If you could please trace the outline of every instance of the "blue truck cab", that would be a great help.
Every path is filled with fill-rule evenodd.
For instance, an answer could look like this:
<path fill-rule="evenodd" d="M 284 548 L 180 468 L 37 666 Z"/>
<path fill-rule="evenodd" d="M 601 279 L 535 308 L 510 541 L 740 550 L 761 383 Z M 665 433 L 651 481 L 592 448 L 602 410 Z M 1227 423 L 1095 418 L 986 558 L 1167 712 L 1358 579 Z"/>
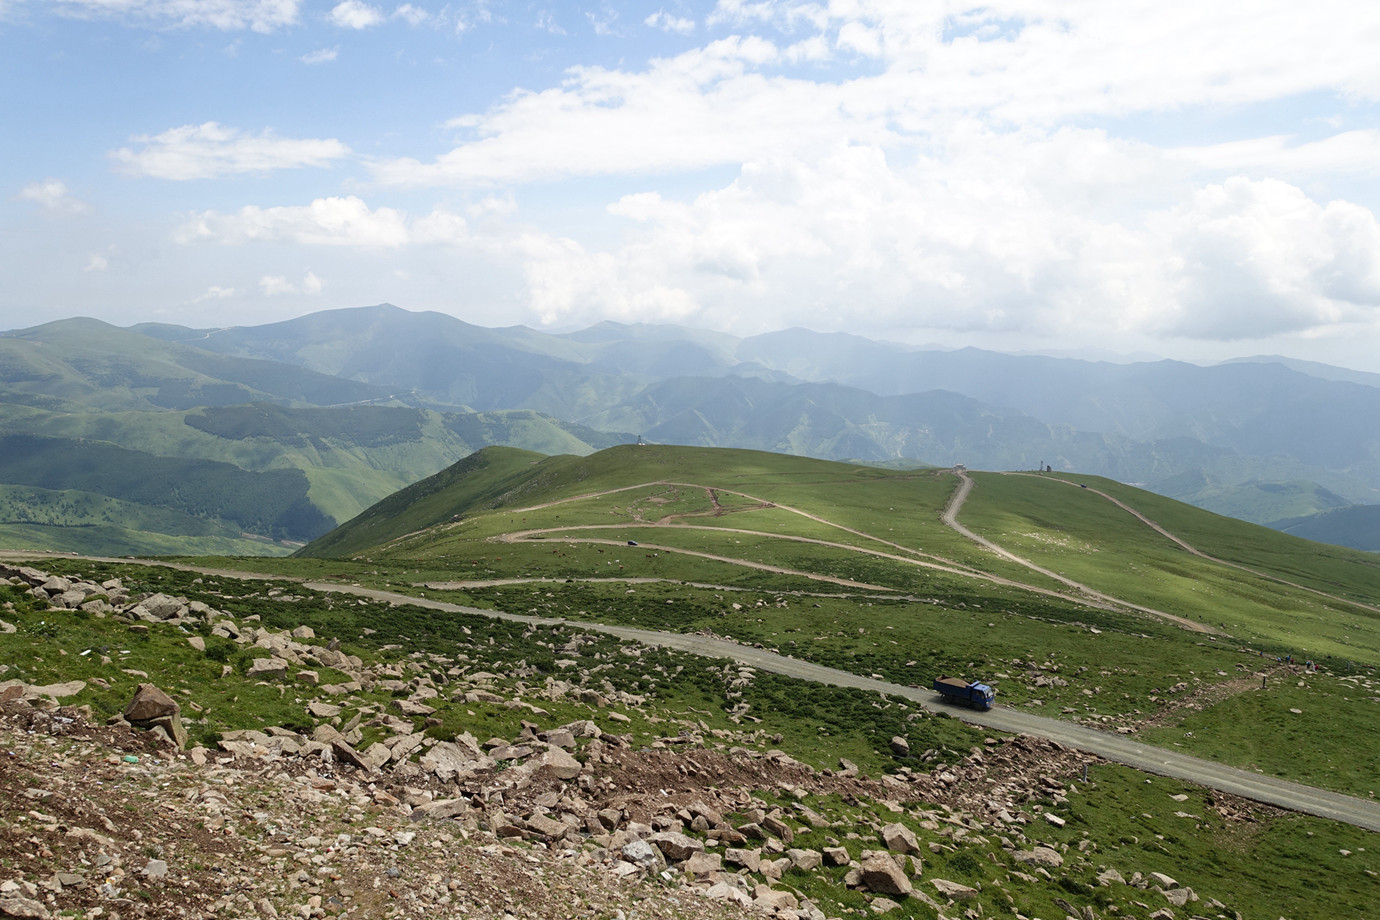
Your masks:
<path fill-rule="evenodd" d="M 990 710 L 994 704 L 995 691 L 989 686 L 976 681 L 968 682 L 956 677 L 942 676 L 934 680 L 933 689 L 946 698 L 969 704 L 981 710 Z"/>

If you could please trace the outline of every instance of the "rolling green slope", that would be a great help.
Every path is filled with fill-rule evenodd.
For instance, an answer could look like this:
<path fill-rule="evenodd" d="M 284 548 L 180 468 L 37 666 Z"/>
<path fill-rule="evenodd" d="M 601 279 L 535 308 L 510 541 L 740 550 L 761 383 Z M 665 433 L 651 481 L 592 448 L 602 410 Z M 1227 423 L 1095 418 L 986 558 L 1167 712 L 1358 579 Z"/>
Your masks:
<path fill-rule="evenodd" d="M 0 484 L 102 493 L 119 501 L 103 510 L 103 524 L 143 533 L 149 514 L 132 510 L 146 500 L 127 491 L 151 469 L 157 469 L 168 492 L 188 500 L 208 483 L 196 470 L 224 470 L 223 480 L 252 504 L 254 491 L 241 485 L 256 478 L 297 477 L 317 520 L 307 528 L 297 527 L 276 536 L 301 543 L 356 515 L 375 502 L 491 443 L 512 443 L 551 453 L 581 454 L 626 439 L 523 410 L 487 413 L 445 413 L 399 406 L 357 406 L 326 408 L 295 408 L 269 403 L 163 411 L 54 411 L 12 404 L 0 404 L 0 437 L 20 438 L 11 447 L 38 437 L 46 446 L 43 456 L 59 458 L 41 471 L 18 450 L 0 461 Z M 239 520 L 243 515 L 179 508 L 181 512 L 210 515 L 210 519 Z M 70 535 L 34 543 L 31 548 L 67 547 Z M 248 541 L 235 550 L 223 545 L 209 552 L 250 552 L 256 544 Z M 102 543 L 104 553 L 118 549 L 120 540 L 108 534 Z M 149 552 L 142 536 L 125 548 L 126 552 Z M 170 539 L 165 551 L 181 553 L 193 550 Z M 166 504 L 157 488 L 151 508 Z M 170 538 L 184 533 L 181 524 L 165 533 Z M 170 485 L 182 470 L 191 478 Z M 256 526 L 238 528 L 275 535 Z M 73 465 L 78 457 L 87 457 L 86 466 Z"/>
<path fill-rule="evenodd" d="M 999 703 L 1150 738 L 1225 762 L 1365 794 L 1370 791 L 1369 752 L 1380 744 L 1373 706 L 1380 697 L 1380 559 L 1365 553 L 1319 544 L 1218 515 L 1109 480 L 1052 475 L 976 473 L 956 520 L 979 539 L 946 525 L 942 513 L 959 495 L 960 477 L 952 470 L 893 471 L 751 451 L 628 445 L 577 458 L 491 448 L 396 494 L 280 563 L 284 572 L 307 575 L 316 559 L 377 587 L 509 612 L 723 636 L 836 668 L 914 686 L 946 673 L 981 676 L 998 689 Z M 1303 747 L 1256 744 L 1261 724 L 1285 726 Z M 1304 669 L 1306 659 L 1322 663 L 1324 678 Z"/>

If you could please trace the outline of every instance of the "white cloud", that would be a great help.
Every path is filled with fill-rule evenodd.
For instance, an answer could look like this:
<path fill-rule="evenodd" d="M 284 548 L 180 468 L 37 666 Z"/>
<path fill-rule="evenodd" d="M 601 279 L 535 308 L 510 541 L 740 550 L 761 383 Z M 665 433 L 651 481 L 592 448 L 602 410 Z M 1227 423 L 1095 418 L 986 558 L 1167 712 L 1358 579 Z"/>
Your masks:
<path fill-rule="evenodd" d="M 185 222 L 174 234 L 176 241 L 186 244 L 203 241 L 236 244 L 260 241 L 289 241 L 311 246 L 344 246 L 380 249 L 394 249 L 414 244 L 464 244 L 473 240 L 464 217 L 439 208 L 420 218 L 411 219 L 402 211 L 385 207 L 371 209 L 358 197 L 318 198 L 305 206 L 285 206 L 265 208 L 247 206 L 231 214 L 206 211 Z"/>
<path fill-rule="evenodd" d="M 250 29 L 257 32 L 268 33 L 297 22 L 300 0 L 50 0 L 56 9 L 67 15 L 83 18 L 111 18 L 124 19 L 139 23 L 188 27 L 206 27 L 224 30 Z"/>
<path fill-rule="evenodd" d="M 397 7 L 392 14 L 394 18 L 400 18 L 415 27 L 434 18 L 427 10 L 409 3 L 405 3 Z"/>
<path fill-rule="evenodd" d="M 629 173 L 666 173 L 740 162 L 784 148 L 824 148 L 843 138 L 876 139 L 888 133 L 885 120 L 865 111 L 849 111 L 843 88 L 781 78 L 765 79 L 749 71 L 780 57 L 777 47 L 759 37 L 731 37 L 653 64 L 654 79 L 595 67 L 574 70 L 565 87 L 538 93 L 523 93 L 483 116 L 455 119 L 450 125 L 479 136 L 427 164 L 410 158 L 376 161 L 369 167 L 384 183 L 413 186 L 520 182 L 569 176 Z"/>
<path fill-rule="evenodd" d="M 1175 299 L 1154 320 L 1164 333 L 1195 338 L 1230 340 L 1299 332 L 1380 313 L 1380 224 L 1369 210 L 1341 200 L 1319 205 L 1297 188 L 1277 180 L 1254 181 L 1239 177 L 1200 190 L 1188 202 L 1152 219 L 1152 228 L 1160 234 L 1175 267 Z"/>
<path fill-rule="evenodd" d="M 683 35 L 692 35 L 696 27 L 694 20 L 673 15 L 662 9 L 648 16 L 644 21 L 645 25 L 665 31 Z"/>
<path fill-rule="evenodd" d="M 548 11 L 542 11 L 538 15 L 535 25 L 537 29 L 547 32 L 554 35 L 559 35 L 563 36 L 567 34 L 556 20 L 554 14 Z"/>
<path fill-rule="evenodd" d="M 266 297 L 301 294 L 309 296 L 319 295 L 324 286 L 324 282 L 311 271 L 307 271 L 304 275 L 300 284 L 292 282 L 282 275 L 264 275 L 259 282 L 259 287 L 262 294 Z"/>
<path fill-rule="evenodd" d="M 94 253 L 89 256 L 88 262 L 84 270 L 89 273 L 94 272 L 105 272 L 109 267 L 109 260 L 105 255 Z"/>
<path fill-rule="evenodd" d="M 1338 200 L 1322 206 L 1285 182 L 1238 179 L 1200 189 L 1183 205 L 1148 212 L 1119 206 L 1155 185 L 1144 178 L 1155 152 L 1109 142 L 1100 132 L 1068 130 L 1020 137 L 969 131 L 944 158 L 898 167 L 880 149 L 843 145 L 815 162 L 784 156 L 751 162 L 734 183 L 683 202 L 649 192 L 625 196 L 608 209 L 629 224 L 620 244 L 600 251 L 568 239 L 530 235 L 522 241 L 529 304 L 543 323 L 580 324 L 606 317 L 682 321 L 746 332 L 797 325 L 889 336 L 906 329 L 1050 337 L 1067 341 L 1098 341 L 1126 335 L 1224 341 L 1266 334 L 1311 334 L 1331 324 L 1380 319 L 1380 224 L 1366 208 Z M 1082 178 L 1076 195 L 1067 194 L 1070 170 Z"/>
<path fill-rule="evenodd" d="M 203 302 L 227 299 L 237 296 L 238 292 L 234 287 L 216 285 L 212 285 L 202 294 L 189 301 L 194 304 Z"/>
<path fill-rule="evenodd" d="M 89 205 L 76 197 L 62 180 L 51 178 L 30 183 L 21 188 L 17 196 L 21 200 L 31 201 L 51 212 L 71 215 L 84 213 L 90 210 Z"/>
<path fill-rule="evenodd" d="M 288 281 L 285 276 L 277 275 L 266 275 L 260 279 L 259 285 L 264 296 L 277 296 L 285 294 L 297 293 L 298 289 L 295 285 Z"/>
<path fill-rule="evenodd" d="M 1268 170 L 1287 173 L 1308 172 L 1348 172 L 1373 174 L 1380 173 L 1380 131 L 1371 129 L 1343 132 L 1320 140 L 1299 144 L 1293 143 L 1293 138 L 1283 135 L 1227 142 L 1203 147 L 1185 147 L 1167 151 L 1167 156 L 1213 170 Z"/>
<path fill-rule="evenodd" d="M 390 248 L 405 245 L 409 239 L 409 232 L 403 212 L 388 208 L 371 210 L 361 199 L 352 196 L 316 199 L 308 206 L 287 206 L 264 208 L 249 205 L 230 215 L 208 210 L 184 224 L 174 236 L 181 242 L 204 240 L 228 243 L 274 240 L 288 240 L 311 245 L 340 245 Z"/>
<path fill-rule="evenodd" d="M 174 180 L 186 180 L 214 178 L 230 174 L 305 167 L 323 167 L 350 154 L 349 147 L 335 139 L 303 139 L 277 138 L 269 130 L 253 136 L 211 121 L 200 125 L 188 125 L 171 129 L 157 136 L 140 136 L 132 139 L 143 145 L 140 149 L 122 148 L 109 154 L 123 171 L 135 175 Z"/>
<path fill-rule="evenodd" d="M 333 62 L 338 58 L 338 48 L 324 48 L 304 55 L 299 59 L 303 62 L 312 65 Z"/>
<path fill-rule="evenodd" d="M 365 3 L 360 0 L 343 0 L 331 9 L 329 17 L 331 22 L 339 27 L 360 30 L 366 29 L 381 23 L 385 20 L 385 16 L 380 10 Z"/>
<path fill-rule="evenodd" d="M 1049 5 L 1035 0 L 998 0 L 978 8 L 954 2 L 917 4 L 910 0 L 859 0 L 836 4 L 720 2 L 713 21 L 780 28 L 782 44 L 761 35 L 735 35 L 639 69 L 571 68 L 563 85 L 539 91 L 517 91 L 491 109 L 453 122 L 469 130 L 463 143 L 430 163 L 401 158 L 375 164 L 380 180 L 405 185 L 525 182 L 577 175 L 684 171 L 741 162 L 772 149 L 810 156 L 838 142 L 928 145 L 954 121 L 975 117 L 1008 130 L 1029 126 L 1046 128 L 1071 119 L 1167 112 L 1189 106 L 1245 106 L 1323 90 L 1364 99 L 1380 99 L 1380 9 L 1359 17 L 1349 0 L 1320 0 L 1306 9 L 1286 0 L 1247 5 L 1140 0 Z M 875 66 L 851 69 L 842 81 L 780 72 L 782 64 L 821 62 L 838 55 L 874 58 Z M 645 21 L 665 22 L 662 11 Z"/>

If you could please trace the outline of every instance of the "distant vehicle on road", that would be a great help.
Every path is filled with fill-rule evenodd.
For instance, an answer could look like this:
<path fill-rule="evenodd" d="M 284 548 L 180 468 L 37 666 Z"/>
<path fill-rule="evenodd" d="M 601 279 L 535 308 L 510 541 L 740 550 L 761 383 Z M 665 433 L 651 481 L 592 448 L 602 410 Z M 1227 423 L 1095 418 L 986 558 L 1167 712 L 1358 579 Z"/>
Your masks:
<path fill-rule="evenodd" d="M 637 546 L 639 545 L 637 541 L 632 540 L 628 540 L 627 543 L 628 546 Z"/>
<path fill-rule="evenodd" d="M 933 689 L 946 698 L 972 705 L 982 710 L 990 710 L 994 704 L 995 691 L 989 686 L 976 681 L 968 682 L 961 678 L 942 676 L 934 680 Z"/>

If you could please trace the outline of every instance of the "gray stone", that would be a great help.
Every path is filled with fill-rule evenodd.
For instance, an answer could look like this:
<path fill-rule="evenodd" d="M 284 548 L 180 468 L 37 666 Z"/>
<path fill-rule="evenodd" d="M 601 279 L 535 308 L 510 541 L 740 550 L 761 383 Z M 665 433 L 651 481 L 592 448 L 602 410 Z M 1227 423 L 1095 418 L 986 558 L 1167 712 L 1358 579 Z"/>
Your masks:
<path fill-rule="evenodd" d="M 123 718 L 132 724 L 137 724 L 180 714 L 180 705 L 163 691 L 151 683 L 142 683 L 137 686 L 135 694 L 123 713 Z"/>
<path fill-rule="evenodd" d="M 569 825 L 545 815 L 537 814 L 528 819 L 526 823 L 528 829 L 546 839 L 558 839 L 564 837 L 570 829 Z"/>
<path fill-rule="evenodd" d="M 285 677 L 290 663 L 277 657 L 255 659 L 246 673 L 247 678 L 253 680 L 278 680 Z"/>
<path fill-rule="evenodd" d="M 943 879 L 931 879 L 930 883 L 936 887 L 940 895 L 955 901 L 972 899 L 978 895 L 977 889 L 958 883 Z"/>
<path fill-rule="evenodd" d="M 724 861 L 731 865 L 736 865 L 747 869 L 752 872 L 758 872 L 761 864 L 761 854 L 760 850 L 753 849 L 727 848 L 723 855 Z"/>
<path fill-rule="evenodd" d="M 165 878 L 168 873 L 168 866 L 165 860 L 159 859 L 150 859 L 142 871 L 144 875 L 150 878 Z"/>
<path fill-rule="evenodd" d="M 639 867 L 651 871 L 659 871 L 666 866 L 659 850 L 644 840 L 633 840 L 624 845 L 621 850 L 622 859 Z"/>
<path fill-rule="evenodd" d="M 448 782 L 461 775 L 467 775 L 486 769 L 491 769 L 495 763 L 493 759 L 483 754 L 473 736 L 466 732 L 454 741 L 437 743 L 420 758 L 419 765 L 425 770 L 434 774 L 443 782 Z"/>
<path fill-rule="evenodd" d="M 564 780 L 573 779 L 580 774 L 582 766 L 576 759 L 564 750 L 558 747 L 551 746 L 534 759 L 535 769 L 535 775 L 539 776 L 544 775 Z"/>
<path fill-rule="evenodd" d="M 720 881 L 713 885 L 704 892 L 706 897 L 717 900 L 730 901 L 745 907 L 752 906 L 752 899 L 744 892 L 738 888 L 726 882 Z"/>
<path fill-rule="evenodd" d="M 860 868 L 861 883 L 869 890 L 883 895 L 907 896 L 911 894 L 913 887 L 909 879 L 897 864 L 890 854 L 884 851 L 866 851 L 863 855 Z"/>
<path fill-rule="evenodd" d="M 468 799 L 456 798 L 437 800 L 420 804 L 414 807 L 410 815 L 410 819 L 415 822 L 434 820 L 443 820 L 465 814 L 471 809 Z"/>
<path fill-rule="evenodd" d="M 783 910 L 794 911 L 799 907 L 799 902 L 795 895 L 790 892 L 771 888 L 766 885 L 758 885 L 754 891 L 753 907 L 764 912 L 772 913 Z"/>
<path fill-rule="evenodd" d="M 46 907 L 38 901 L 23 897 L 5 897 L 0 899 L 0 917 L 11 918 L 18 920 L 46 920 L 50 915 Z"/>
<path fill-rule="evenodd" d="M 702 852 L 704 848 L 702 843 L 682 833 L 668 831 L 654 834 L 647 841 L 657 847 L 669 861 L 679 862 L 685 860 L 697 852 Z"/>
<path fill-rule="evenodd" d="M 1056 851 L 1049 847 L 1037 846 L 1032 851 L 1018 851 L 1013 854 L 1016 860 L 1024 864 L 1048 868 L 1056 868 L 1063 865 L 1063 857 Z"/>
<path fill-rule="evenodd" d="M 714 854 L 703 852 L 695 852 L 683 863 L 682 868 L 687 875 L 698 878 L 706 878 L 722 870 L 722 858 L 720 854 Z"/>
<path fill-rule="evenodd" d="M 918 841 L 913 831 L 899 823 L 893 823 L 883 827 L 880 832 L 881 840 L 890 852 L 908 854 L 921 852 Z"/>

